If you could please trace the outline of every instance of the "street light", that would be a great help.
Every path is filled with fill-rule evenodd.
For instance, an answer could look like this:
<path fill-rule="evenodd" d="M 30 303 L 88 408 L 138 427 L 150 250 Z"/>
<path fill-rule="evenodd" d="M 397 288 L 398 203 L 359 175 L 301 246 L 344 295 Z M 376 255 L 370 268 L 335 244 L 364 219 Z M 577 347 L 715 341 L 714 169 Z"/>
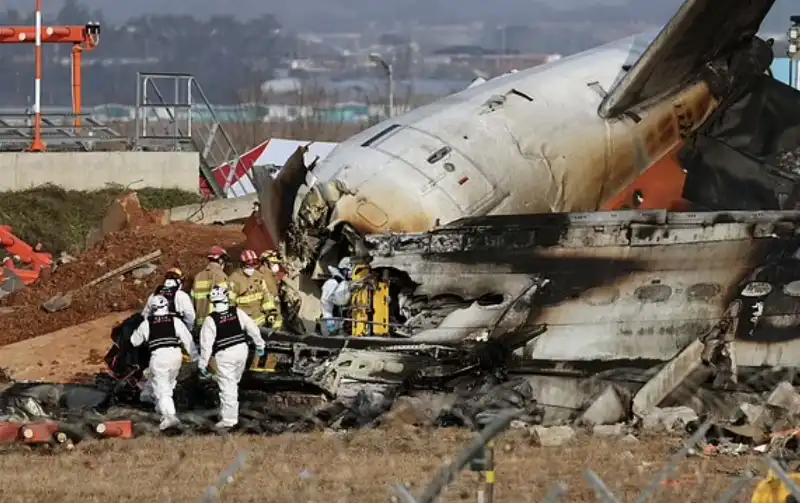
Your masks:
<path fill-rule="evenodd" d="M 794 59 L 800 50 L 800 16 L 792 16 L 791 18 L 792 24 L 788 32 L 788 44 L 787 57 Z"/>
<path fill-rule="evenodd" d="M 394 93 L 393 70 L 392 64 L 388 62 L 379 54 L 374 52 L 369 54 L 369 59 L 383 68 L 386 73 L 388 84 L 388 96 L 387 115 L 389 118 L 393 117 L 394 107 Z"/>

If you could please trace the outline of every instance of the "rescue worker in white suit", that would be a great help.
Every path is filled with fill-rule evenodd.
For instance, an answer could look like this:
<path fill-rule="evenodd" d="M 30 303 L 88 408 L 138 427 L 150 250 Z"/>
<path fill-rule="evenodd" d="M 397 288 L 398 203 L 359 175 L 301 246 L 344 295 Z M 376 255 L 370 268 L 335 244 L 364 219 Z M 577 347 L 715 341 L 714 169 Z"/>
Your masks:
<path fill-rule="evenodd" d="M 161 295 L 168 299 L 170 306 L 170 312 L 180 318 L 190 331 L 194 328 L 196 315 L 193 302 L 190 296 L 186 291 L 182 290 L 183 282 L 183 274 L 180 269 L 173 267 L 167 271 L 164 281 L 149 298 L 141 314 L 146 318 L 148 317 L 150 300 L 154 295 Z"/>
<path fill-rule="evenodd" d="M 167 271 L 164 281 L 148 299 L 141 313 L 144 318 L 148 318 L 150 314 L 150 306 L 152 298 L 156 295 L 161 295 L 165 297 L 169 303 L 169 309 L 171 314 L 179 317 L 190 331 L 193 330 L 196 316 L 194 308 L 194 304 L 189 294 L 182 290 L 183 278 L 183 273 L 178 267 L 173 267 Z M 149 370 L 146 370 L 142 379 L 139 384 L 141 390 L 140 397 L 140 401 L 150 403 L 155 403 L 155 399 L 153 393 Z"/>
<path fill-rule="evenodd" d="M 131 343 L 135 348 L 147 343 L 151 353 L 148 368 L 157 410 L 161 416 L 160 429 L 165 430 L 179 424 L 173 399 L 173 393 L 183 359 L 181 345 L 194 362 L 199 357 L 190 332 L 183 322 L 169 312 L 169 302 L 164 296 L 156 295 L 149 300 L 150 316 L 141 323 L 131 336 Z"/>
<path fill-rule="evenodd" d="M 351 262 L 349 257 L 344 257 L 339 263 L 337 267 L 329 266 L 329 270 L 331 277 L 322 286 L 320 299 L 321 303 L 322 318 L 321 329 L 323 335 L 340 335 L 343 324 L 342 318 L 345 318 L 345 308 L 350 304 L 351 290 L 351 283 L 348 279 L 351 269 Z"/>
<path fill-rule="evenodd" d="M 212 356 L 214 357 L 216 369 L 216 381 L 219 389 L 220 411 L 220 421 L 215 425 L 219 428 L 232 428 L 238 424 L 239 405 L 238 400 L 238 386 L 245 370 L 248 354 L 247 335 L 252 340 L 256 348 L 256 358 L 262 357 L 265 352 L 265 343 L 254 320 L 239 308 L 230 305 L 227 288 L 218 286 L 213 288 L 209 296 L 213 311 L 205 320 L 200 331 L 200 357 L 198 363 L 198 371 L 203 378 L 211 377 L 207 367 Z"/>

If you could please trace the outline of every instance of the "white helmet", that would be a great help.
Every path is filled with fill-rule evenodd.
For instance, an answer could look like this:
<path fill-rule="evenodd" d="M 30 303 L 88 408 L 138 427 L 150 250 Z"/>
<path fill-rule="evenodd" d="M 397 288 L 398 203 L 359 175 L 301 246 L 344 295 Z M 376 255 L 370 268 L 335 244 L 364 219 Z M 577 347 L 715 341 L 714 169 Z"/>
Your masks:
<path fill-rule="evenodd" d="M 229 306 L 229 299 L 228 292 L 227 288 L 220 286 L 215 286 L 211 291 L 209 295 L 209 299 L 213 306 L 214 311 L 219 312 L 224 312 L 228 310 Z"/>
<path fill-rule="evenodd" d="M 337 277 L 342 279 L 346 279 L 349 277 L 352 266 L 352 263 L 350 257 L 345 257 L 341 259 L 337 266 L 328 266 L 329 273 L 334 277 Z"/>
<path fill-rule="evenodd" d="M 153 295 L 150 300 L 149 304 L 149 308 L 152 314 L 159 316 L 165 315 L 169 314 L 169 302 L 165 296 L 159 295 Z"/>
<path fill-rule="evenodd" d="M 350 257 L 345 257 L 340 260 L 340 261 L 338 265 L 338 269 L 344 272 L 349 272 L 352 268 L 352 261 Z"/>

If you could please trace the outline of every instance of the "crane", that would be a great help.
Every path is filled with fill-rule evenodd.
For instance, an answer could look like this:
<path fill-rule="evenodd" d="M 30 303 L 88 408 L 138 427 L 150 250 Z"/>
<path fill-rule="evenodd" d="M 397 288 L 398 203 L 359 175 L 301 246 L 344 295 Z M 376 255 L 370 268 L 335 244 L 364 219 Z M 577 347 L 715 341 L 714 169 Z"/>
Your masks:
<path fill-rule="evenodd" d="M 30 150 L 36 152 L 43 152 L 46 147 L 41 137 L 41 108 L 40 103 L 42 64 L 41 44 L 72 44 L 71 60 L 72 72 L 71 71 L 74 125 L 79 128 L 82 103 L 82 78 L 81 69 L 82 53 L 96 48 L 99 44 L 100 30 L 100 24 L 96 22 L 89 22 L 83 26 L 51 26 L 43 27 L 41 21 L 41 0 L 37 0 L 36 21 L 36 27 L 16 26 L 0 26 L 0 44 L 21 44 L 32 43 L 36 45 L 36 74 L 34 112 L 35 116 L 34 135 L 34 140 Z"/>

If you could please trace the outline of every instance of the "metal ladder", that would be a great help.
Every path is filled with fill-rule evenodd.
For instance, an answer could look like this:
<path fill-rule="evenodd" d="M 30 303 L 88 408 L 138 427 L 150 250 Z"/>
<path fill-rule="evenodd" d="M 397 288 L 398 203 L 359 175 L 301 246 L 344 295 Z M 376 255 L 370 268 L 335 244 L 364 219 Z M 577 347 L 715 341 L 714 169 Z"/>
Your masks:
<path fill-rule="evenodd" d="M 136 150 L 164 148 L 165 143 L 175 150 L 196 151 L 200 154 L 200 171 L 217 198 L 236 197 L 246 193 L 241 181 L 233 182 L 232 177 L 241 157 L 196 79 L 190 74 L 162 72 L 137 72 L 134 146 Z M 224 183 L 219 183 L 213 170 L 224 163 L 232 167 Z M 168 99 L 162 91 L 170 92 Z M 246 176 L 252 181 L 249 171 Z"/>

